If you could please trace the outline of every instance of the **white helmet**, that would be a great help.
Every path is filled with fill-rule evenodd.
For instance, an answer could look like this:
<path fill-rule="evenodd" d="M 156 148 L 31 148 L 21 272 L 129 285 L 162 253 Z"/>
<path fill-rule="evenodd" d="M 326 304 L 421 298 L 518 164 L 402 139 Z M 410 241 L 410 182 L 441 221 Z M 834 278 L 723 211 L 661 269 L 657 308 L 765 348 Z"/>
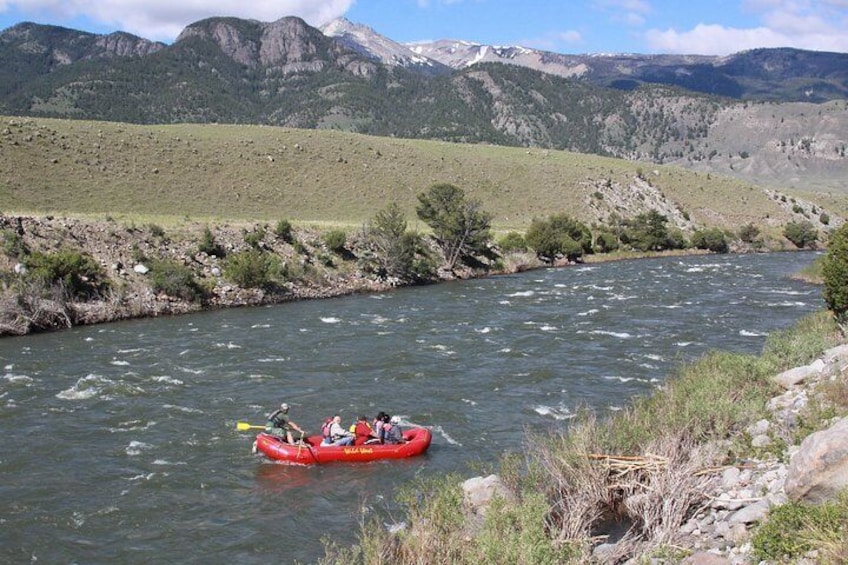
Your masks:
<path fill-rule="evenodd" d="M 280 405 L 280 409 L 285 412 L 289 410 L 289 406 L 287 403 L 283 403 Z"/>

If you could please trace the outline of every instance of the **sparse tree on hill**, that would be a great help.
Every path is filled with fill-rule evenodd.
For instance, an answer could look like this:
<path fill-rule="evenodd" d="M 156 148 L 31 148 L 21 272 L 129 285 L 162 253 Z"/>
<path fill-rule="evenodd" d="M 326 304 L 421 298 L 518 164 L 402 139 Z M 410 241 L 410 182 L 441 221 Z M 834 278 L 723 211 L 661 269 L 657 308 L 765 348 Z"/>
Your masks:
<path fill-rule="evenodd" d="M 482 210 L 480 201 L 466 199 L 463 190 L 451 184 L 434 184 L 425 192 L 418 195 L 419 202 L 416 211 L 419 218 L 430 226 L 437 241 L 443 252 L 447 268 L 452 270 L 459 259 L 484 254 L 491 238 L 490 231 L 491 215 Z"/>

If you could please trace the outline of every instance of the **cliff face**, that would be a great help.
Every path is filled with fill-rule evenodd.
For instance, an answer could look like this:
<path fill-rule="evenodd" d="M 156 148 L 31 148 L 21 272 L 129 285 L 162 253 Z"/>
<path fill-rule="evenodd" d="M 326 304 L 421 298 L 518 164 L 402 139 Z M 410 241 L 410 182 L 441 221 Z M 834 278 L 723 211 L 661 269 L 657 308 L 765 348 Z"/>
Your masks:
<path fill-rule="evenodd" d="M 154 42 L 123 32 L 118 32 L 107 35 L 99 35 L 53 26 L 47 26 L 31 23 L 21 23 L 3 32 L 0 43 L 11 52 L 16 52 L 25 58 L 36 58 L 40 61 L 48 60 L 48 67 L 59 65 L 70 65 L 79 61 L 116 57 L 144 56 L 152 54 L 166 47 L 164 43 Z"/>
<path fill-rule="evenodd" d="M 302 19 L 294 17 L 286 17 L 270 23 L 266 23 L 228 18 L 213 18 L 201 21 L 186 28 L 177 39 L 175 46 L 192 39 L 213 43 L 228 57 L 240 64 L 250 68 L 263 68 L 285 75 L 302 72 L 320 72 L 331 66 L 347 70 L 361 76 L 368 76 L 376 72 L 377 66 L 336 41 L 323 35 L 320 31 L 307 25 Z"/>

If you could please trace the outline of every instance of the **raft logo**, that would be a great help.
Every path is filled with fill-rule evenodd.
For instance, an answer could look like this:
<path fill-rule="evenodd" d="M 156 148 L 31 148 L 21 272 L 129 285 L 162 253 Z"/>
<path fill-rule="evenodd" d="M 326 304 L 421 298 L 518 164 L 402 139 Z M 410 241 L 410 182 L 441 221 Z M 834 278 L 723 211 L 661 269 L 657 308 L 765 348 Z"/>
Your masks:
<path fill-rule="evenodd" d="M 344 454 L 370 454 L 374 452 L 373 448 L 366 448 L 357 447 L 353 448 L 344 448 Z"/>

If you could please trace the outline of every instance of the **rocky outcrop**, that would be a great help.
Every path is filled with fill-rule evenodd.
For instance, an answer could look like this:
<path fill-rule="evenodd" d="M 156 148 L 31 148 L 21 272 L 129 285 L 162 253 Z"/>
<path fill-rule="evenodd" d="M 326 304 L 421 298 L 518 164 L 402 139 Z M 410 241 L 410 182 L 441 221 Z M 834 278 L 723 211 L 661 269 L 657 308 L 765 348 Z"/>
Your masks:
<path fill-rule="evenodd" d="M 298 73 L 318 73 L 330 66 L 344 69 L 358 76 L 370 76 L 376 72 L 377 66 L 369 59 L 348 48 L 339 41 L 329 38 L 297 17 L 285 17 L 269 23 L 231 18 L 211 18 L 195 23 L 184 29 L 177 39 L 176 44 L 193 39 L 212 42 L 218 46 L 225 55 L 242 65 L 252 68 L 263 67 L 273 69 L 283 75 Z"/>

